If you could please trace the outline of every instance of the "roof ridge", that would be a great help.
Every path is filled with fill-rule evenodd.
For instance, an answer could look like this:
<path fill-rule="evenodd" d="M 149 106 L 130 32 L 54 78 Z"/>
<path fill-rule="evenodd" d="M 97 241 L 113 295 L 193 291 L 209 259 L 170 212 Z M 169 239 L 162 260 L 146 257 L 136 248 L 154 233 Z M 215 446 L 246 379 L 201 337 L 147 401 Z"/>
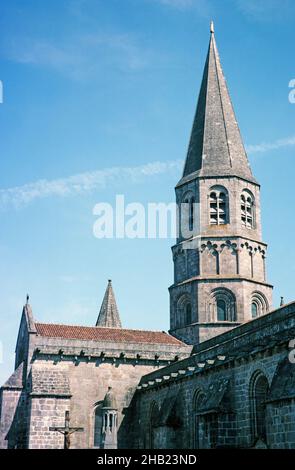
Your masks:
<path fill-rule="evenodd" d="M 221 108 L 223 118 L 223 122 L 226 139 L 226 144 L 228 152 L 229 162 L 231 168 L 233 167 L 232 162 L 231 153 L 228 141 L 228 134 L 225 116 L 223 98 L 222 100 L 221 83 L 219 73 L 219 71 L 217 65 L 218 59 L 220 63 L 219 55 L 216 44 L 214 34 L 212 34 L 211 37 L 213 53 L 214 57 L 214 63 L 215 67 L 218 86 L 220 98 Z"/>
<path fill-rule="evenodd" d="M 127 343 L 137 344 L 141 343 L 150 344 L 167 344 L 181 346 L 186 346 L 184 342 L 164 331 L 138 330 L 132 329 L 114 328 L 76 325 L 69 325 L 49 323 L 36 323 L 37 336 L 44 337 L 64 339 L 68 339 L 86 341 L 104 342 Z"/>
<path fill-rule="evenodd" d="M 62 323 L 52 323 L 42 322 L 36 321 L 35 324 L 38 325 L 49 325 L 67 327 L 89 328 L 95 329 L 106 330 L 110 329 L 111 330 L 129 331 L 142 332 L 149 332 L 160 333 L 165 334 L 176 339 L 175 337 L 168 332 L 161 330 L 140 329 L 132 328 L 107 327 L 88 325 L 78 325 Z"/>

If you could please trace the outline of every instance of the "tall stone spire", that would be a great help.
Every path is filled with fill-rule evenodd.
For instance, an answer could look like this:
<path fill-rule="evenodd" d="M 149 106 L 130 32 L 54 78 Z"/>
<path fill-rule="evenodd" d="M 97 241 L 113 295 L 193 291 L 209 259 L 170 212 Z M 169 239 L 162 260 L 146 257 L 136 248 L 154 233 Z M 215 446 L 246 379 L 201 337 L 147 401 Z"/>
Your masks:
<path fill-rule="evenodd" d="M 122 328 L 121 322 L 116 302 L 111 280 L 109 280 L 99 314 L 96 324 L 96 326 L 101 327 L 118 328 Z"/>
<path fill-rule="evenodd" d="M 244 148 L 221 66 L 214 36 L 214 26 L 211 22 L 210 31 L 210 43 L 193 128 L 183 175 L 176 187 L 176 201 L 181 215 L 178 219 L 179 228 L 176 243 L 172 248 L 174 267 L 174 282 L 170 289 L 170 333 L 189 344 L 196 344 L 226 331 L 231 328 L 265 314 L 272 309 L 272 287 L 267 281 L 266 259 L 267 245 L 262 241 L 260 199 L 260 186 L 253 177 Z M 181 209 L 183 202 L 190 207 L 187 213 Z"/>
<path fill-rule="evenodd" d="M 190 175 L 197 176 L 238 176 L 255 183 L 250 167 L 237 122 L 221 65 L 215 39 L 213 22 L 210 24 L 210 42 L 195 116 L 185 165 L 181 183 L 190 179 Z"/>

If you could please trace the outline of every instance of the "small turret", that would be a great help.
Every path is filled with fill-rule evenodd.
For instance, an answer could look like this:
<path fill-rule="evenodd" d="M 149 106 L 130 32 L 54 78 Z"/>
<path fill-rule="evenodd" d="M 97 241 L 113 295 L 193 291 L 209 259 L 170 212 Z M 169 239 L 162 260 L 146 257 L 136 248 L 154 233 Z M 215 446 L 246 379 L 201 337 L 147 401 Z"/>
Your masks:
<path fill-rule="evenodd" d="M 118 410 L 116 398 L 114 393 L 112 387 L 108 387 L 108 390 L 104 398 L 102 409 L 102 418 L 103 422 L 102 429 L 102 449 L 117 449 L 117 424 L 118 426 L 117 417 L 117 410 Z"/>

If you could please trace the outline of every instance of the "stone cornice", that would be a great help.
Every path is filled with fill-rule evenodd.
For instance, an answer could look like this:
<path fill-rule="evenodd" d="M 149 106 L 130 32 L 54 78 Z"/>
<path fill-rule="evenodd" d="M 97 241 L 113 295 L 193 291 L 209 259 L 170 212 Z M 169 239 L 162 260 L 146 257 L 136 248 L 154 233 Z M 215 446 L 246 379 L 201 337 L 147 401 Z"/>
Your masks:
<path fill-rule="evenodd" d="M 234 282 L 243 281 L 268 287 L 273 288 L 271 284 L 260 281 L 250 278 L 245 277 L 240 275 L 230 276 L 217 275 L 213 275 L 211 276 L 208 275 L 204 276 L 195 276 L 191 278 L 176 284 L 171 285 L 168 290 L 171 290 L 176 287 L 188 284 L 195 281 L 221 282 L 229 282 L 227 281 Z"/>

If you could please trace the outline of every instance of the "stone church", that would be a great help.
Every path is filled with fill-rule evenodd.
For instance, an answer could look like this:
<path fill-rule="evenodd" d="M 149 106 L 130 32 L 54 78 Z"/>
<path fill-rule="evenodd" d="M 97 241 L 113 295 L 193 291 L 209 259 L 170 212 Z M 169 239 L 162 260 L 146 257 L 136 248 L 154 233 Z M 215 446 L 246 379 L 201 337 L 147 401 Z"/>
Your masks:
<path fill-rule="evenodd" d="M 108 285 L 95 326 L 75 326 L 43 323 L 35 318 L 28 299 L 23 309 L 16 346 L 15 371 L 2 387 L 0 394 L 0 448 L 54 449 L 59 448 L 101 448 L 184 449 L 229 447 L 242 448 L 295 448 L 295 363 L 291 346 L 295 336 L 295 302 L 272 309 L 272 287 L 266 279 L 266 247 L 261 234 L 260 186 L 251 171 L 221 66 L 212 23 L 209 48 L 183 174 L 176 187 L 176 204 L 188 203 L 189 209 L 185 222 L 189 227 L 198 225 L 198 233 L 185 238 L 180 232 L 173 249 L 174 282 L 170 289 L 170 331 L 166 332 L 126 329 L 122 326 L 111 280 Z"/>

